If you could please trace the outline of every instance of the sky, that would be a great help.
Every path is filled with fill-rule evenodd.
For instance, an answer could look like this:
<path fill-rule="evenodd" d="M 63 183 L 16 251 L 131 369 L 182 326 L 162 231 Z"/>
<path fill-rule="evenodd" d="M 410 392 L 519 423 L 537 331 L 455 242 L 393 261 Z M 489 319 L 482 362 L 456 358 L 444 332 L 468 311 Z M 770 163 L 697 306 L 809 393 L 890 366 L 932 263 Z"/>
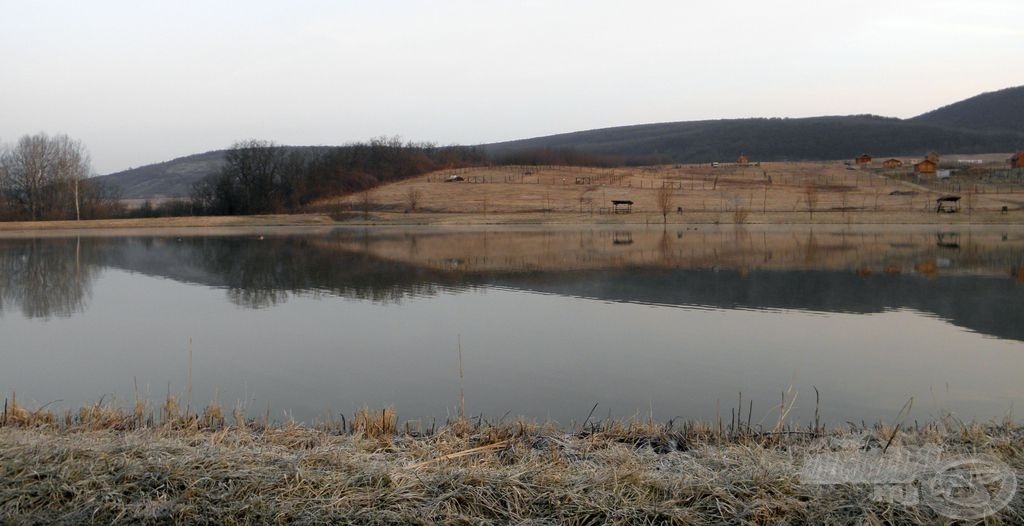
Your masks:
<path fill-rule="evenodd" d="M 441 144 L 477 144 L 604 127 L 655 122 L 752 117 L 796 117 L 869 113 L 906 118 L 984 92 L 1024 84 L 1024 3 L 1019 0 L 795 1 L 491 1 L 487 0 L 271 1 L 0 1 L 0 144 L 30 133 L 66 133 L 87 145 L 96 173 L 107 173 L 225 147 L 238 140 L 257 137 L 283 144 L 342 144 L 386 135 Z"/>

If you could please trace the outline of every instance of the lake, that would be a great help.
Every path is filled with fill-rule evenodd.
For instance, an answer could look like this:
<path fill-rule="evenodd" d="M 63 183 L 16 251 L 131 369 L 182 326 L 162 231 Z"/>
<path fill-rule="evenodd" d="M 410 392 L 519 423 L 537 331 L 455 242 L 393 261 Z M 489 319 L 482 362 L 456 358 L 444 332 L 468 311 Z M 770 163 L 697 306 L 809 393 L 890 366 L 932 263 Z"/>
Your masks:
<path fill-rule="evenodd" d="M 712 419 L 752 400 L 752 424 L 774 425 L 782 398 L 796 401 L 790 417 L 807 423 L 818 405 L 824 423 L 893 421 L 903 405 L 913 398 L 911 417 L 924 421 L 950 413 L 963 420 L 1003 418 L 1024 403 L 1024 227 L 737 227 L 655 225 L 634 227 L 406 227 L 0 233 L 0 390 L 27 405 L 71 408 L 105 399 L 128 405 L 137 393 L 157 404 L 171 391 L 186 399 L 191 378 L 191 407 L 202 407 L 215 398 L 226 407 L 241 405 L 249 415 L 312 422 L 361 408 L 394 405 L 401 420 L 442 420 L 457 415 L 461 383 L 467 413 L 492 419 L 520 416 L 539 421 L 581 422 L 596 404 L 595 418 Z"/>

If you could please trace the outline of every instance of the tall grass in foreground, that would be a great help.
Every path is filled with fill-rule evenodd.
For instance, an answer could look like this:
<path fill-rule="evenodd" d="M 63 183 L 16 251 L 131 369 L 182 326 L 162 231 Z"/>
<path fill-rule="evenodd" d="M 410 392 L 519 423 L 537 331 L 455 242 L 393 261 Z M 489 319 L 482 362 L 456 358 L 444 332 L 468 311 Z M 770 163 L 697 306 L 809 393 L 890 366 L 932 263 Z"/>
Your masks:
<path fill-rule="evenodd" d="M 136 523 L 143 522 L 250 523 L 392 523 L 696 524 L 869 523 L 917 524 L 943 522 L 931 509 L 872 501 L 870 487 L 854 485 L 808 487 L 799 483 L 798 466 L 805 455 L 845 448 L 879 449 L 887 446 L 936 444 L 951 452 L 985 453 L 1000 458 L 1019 473 L 1024 472 L 1024 428 L 1009 422 L 983 424 L 963 423 L 950 416 L 930 423 L 854 424 L 828 430 L 816 423 L 796 427 L 784 421 L 766 429 L 749 425 L 749 404 L 740 399 L 737 408 L 715 422 L 657 422 L 649 416 L 623 420 L 592 420 L 593 410 L 582 423 L 561 427 L 518 419 L 494 421 L 462 418 L 436 426 L 400 426 L 394 409 L 360 409 L 352 418 L 342 417 L 307 426 L 247 417 L 240 407 L 227 419 L 216 402 L 193 414 L 170 395 L 159 405 L 99 403 L 61 414 L 46 408 L 25 408 L 13 396 L 6 401 L 0 423 L 0 523 Z M 1024 522 L 1024 499 L 1019 495 L 989 522 L 1011 524 Z"/>

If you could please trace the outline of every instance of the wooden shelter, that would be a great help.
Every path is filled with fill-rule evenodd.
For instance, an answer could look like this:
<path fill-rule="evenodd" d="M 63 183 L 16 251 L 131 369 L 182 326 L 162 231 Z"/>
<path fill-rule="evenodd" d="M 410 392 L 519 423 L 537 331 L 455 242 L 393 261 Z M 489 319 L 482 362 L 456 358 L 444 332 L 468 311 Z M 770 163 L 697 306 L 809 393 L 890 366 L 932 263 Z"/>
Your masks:
<path fill-rule="evenodd" d="M 892 169 L 893 168 L 899 168 L 903 166 L 903 162 L 898 159 L 892 158 L 883 162 L 883 167 Z"/>
<path fill-rule="evenodd" d="M 864 153 L 854 158 L 855 164 L 860 165 L 870 164 L 872 161 L 872 157 L 865 153 Z"/>
<path fill-rule="evenodd" d="M 1024 169 L 1024 151 L 1018 151 L 1012 156 L 1008 159 L 1011 168 L 1016 169 Z"/>
<path fill-rule="evenodd" d="M 612 200 L 613 213 L 631 213 L 631 208 L 634 202 L 630 200 Z"/>
<path fill-rule="evenodd" d="M 936 213 L 944 212 L 949 213 L 955 213 L 959 211 L 959 202 L 961 197 L 957 195 L 944 195 L 936 199 L 937 204 Z"/>
<path fill-rule="evenodd" d="M 935 174 L 937 167 L 937 163 L 934 162 L 926 159 L 914 164 L 915 173 L 923 175 L 931 175 Z"/>
<path fill-rule="evenodd" d="M 745 165 L 749 164 L 749 160 L 747 156 L 742 153 L 738 156 L 737 160 L 737 164 L 744 165 Z"/>

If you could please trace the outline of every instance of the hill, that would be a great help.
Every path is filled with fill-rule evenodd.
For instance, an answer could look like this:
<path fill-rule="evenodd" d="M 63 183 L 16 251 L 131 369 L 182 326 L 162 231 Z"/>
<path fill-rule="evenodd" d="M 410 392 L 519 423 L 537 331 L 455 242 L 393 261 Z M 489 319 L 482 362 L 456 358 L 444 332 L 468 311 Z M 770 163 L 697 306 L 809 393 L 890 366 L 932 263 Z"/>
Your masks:
<path fill-rule="evenodd" d="M 751 160 L 766 161 L 847 159 L 865 151 L 875 156 L 918 157 L 931 150 L 946 153 L 982 153 L 1018 151 L 1024 146 L 1024 86 L 984 94 L 905 120 L 870 115 L 832 116 L 805 118 L 757 118 L 658 123 L 605 128 L 482 145 L 488 155 L 499 162 L 530 163 L 530 152 L 558 150 L 563 164 L 574 158 L 569 152 L 599 156 L 602 164 L 650 164 L 731 161 L 744 152 Z M 103 176 L 99 179 L 120 188 L 125 198 L 187 197 L 195 181 L 219 171 L 225 151 L 217 150 Z M 549 164 L 543 155 L 533 155 L 534 162 Z"/>
<path fill-rule="evenodd" d="M 1019 133 L 1024 130 L 1024 86 L 1018 86 L 997 91 L 984 93 L 926 113 L 909 120 L 914 123 L 954 128 L 989 131 L 1011 131 Z"/>
<path fill-rule="evenodd" d="M 791 160 L 822 160 L 851 158 L 862 151 L 877 156 L 919 156 L 928 151 L 971 153 L 1015 151 L 1024 143 L 1024 134 L 1019 131 L 980 130 L 949 128 L 913 121 L 867 115 L 785 119 L 740 119 L 663 123 L 599 129 L 486 145 L 488 153 L 499 158 L 532 149 L 570 149 L 589 153 L 620 156 L 624 162 L 638 164 L 728 161 L 745 152 L 751 159 L 772 161 Z"/>
<path fill-rule="evenodd" d="M 130 169 L 123 171 L 95 178 L 120 189 L 124 199 L 142 199 L 166 197 L 183 197 L 189 195 L 193 184 L 204 177 L 219 171 L 224 159 L 224 149 L 186 156 L 160 163 Z"/>

